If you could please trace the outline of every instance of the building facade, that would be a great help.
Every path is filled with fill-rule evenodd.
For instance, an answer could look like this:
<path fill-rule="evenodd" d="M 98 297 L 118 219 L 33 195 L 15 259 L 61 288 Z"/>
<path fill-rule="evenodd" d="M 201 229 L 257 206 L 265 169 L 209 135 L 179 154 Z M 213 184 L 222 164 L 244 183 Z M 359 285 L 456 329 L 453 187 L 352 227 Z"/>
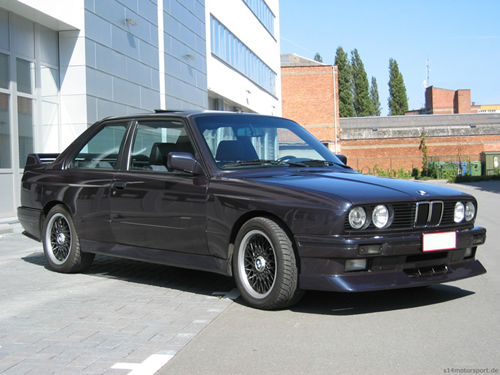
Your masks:
<path fill-rule="evenodd" d="M 342 152 L 347 156 L 349 165 L 363 173 L 372 173 L 375 166 L 383 171 L 400 170 L 411 171 L 415 168 L 422 170 L 423 153 L 421 149 L 422 143 L 422 133 L 425 132 L 425 140 L 429 161 L 433 160 L 445 162 L 470 161 L 479 161 L 481 153 L 491 151 L 500 151 L 500 114 L 451 114 L 447 115 L 432 115 L 340 118 L 341 132 Z"/>
<path fill-rule="evenodd" d="M 477 108 L 472 107 L 471 98 L 471 90 L 469 89 L 452 90 L 437 88 L 433 86 L 426 87 L 425 98 L 426 101 L 425 114 L 459 114 L 478 113 Z"/>
<path fill-rule="evenodd" d="M 0 187 L 0 218 L 14 216 L 19 202 L 20 180 L 27 154 L 34 152 L 60 152 L 92 123 L 106 116 L 152 111 L 156 109 L 226 109 L 275 114 L 281 114 L 279 88 L 279 0 L 105 0 L 7 0 L 0 3 Z M 212 50 L 212 19 L 216 19 L 252 53 L 250 69 L 241 71 L 225 60 L 226 56 Z M 219 46 L 225 45 L 227 34 L 224 30 L 218 36 Z M 263 35 L 268 36 L 261 49 L 257 40 Z M 251 91 L 252 97 L 245 97 L 242 92 Z M 275 78 L 266 82 L 266 76 Z M 234 7 L 238 12 L 229 14 Z M 215 106 L 209 103 L 224 103 Z"/>
<path fill-rule="evenodd" d="M 343 154 L 347 157 L 349 165 L 363 173 L 373 173 L 376 168 L 385 171 L 402 170 L 409 172 L 416 168 L 422 170 L 422 135 L 425 131 L 428 159 L 446 162 L 467 161 L 479 161 L 483 152 L 500 152 L 500 113 L 493 113 L 495 106 L 484 107 L 489 113 L 481 113 L 470 103 L 470 90 L 446 90 L 429 87 L 427 91 L 427 108 L 432 114 L 423 115 L 420 111 L 416 111 L 417 116 L 386 116 L 339 118 L 337 67 L 327 65 L 293 54 L 281 55 L 283 116 L 298 122 L 329 147 L 332 151 Z"/>
<path fill-rule="evenodd" d="M 207 41 L 208 96 L 210 109 L 246 112 L 253 112 L 272 115 L 281 115 L 281 82 L 280 63 L 279 4 L 278 0 L 206 0 L 207 7 L 206 34 L 210 36 Z"/>
<path fill-rule="evenodd" d="M 339 118 L 338 81 L 337 66 L 328 65 L 293 54 L 283 54 L 281 58 L 282 90 L 282 100 L 283 116 L 293 120 L 300 124 L 330 148 L 333 152 L 340 153 L 340 146 L 339 137 L 340 133 Z"/>

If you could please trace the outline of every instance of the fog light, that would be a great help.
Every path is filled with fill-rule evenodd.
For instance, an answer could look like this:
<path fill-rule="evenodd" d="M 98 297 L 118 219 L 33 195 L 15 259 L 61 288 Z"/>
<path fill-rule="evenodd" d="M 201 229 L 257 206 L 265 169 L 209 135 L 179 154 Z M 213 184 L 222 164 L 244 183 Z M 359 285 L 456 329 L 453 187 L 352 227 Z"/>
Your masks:
<path fill-rule="evenodd" d="M 466 248 L 464 255 L 464 258 L 471 258 L 473 255 L 473 248 L 469 247 L 470 248 Z"/>
<path fill-rule="evenodd" d="M 479 245 L 484 244 L 486 239 L 486 235 L 484 234 L 477 234 L 472 237 L 472 245 Z"/>
<path fill-rule="evenodd" d="M 361 271 L 366 270 L 367 266 L 367 260 L 365 259 L 353 259 L 351 260 L 346 260 L 345 266 L 345 270 L 346 272 L 355 271 Z"/>
<path fill-rule="evenodd" d="M 382 254 L 382 245 L 380 244 L 375 244 L 373 245 L 360 245 L 359 248 L 359 254 L 362 255 L 375 255 Z"/>

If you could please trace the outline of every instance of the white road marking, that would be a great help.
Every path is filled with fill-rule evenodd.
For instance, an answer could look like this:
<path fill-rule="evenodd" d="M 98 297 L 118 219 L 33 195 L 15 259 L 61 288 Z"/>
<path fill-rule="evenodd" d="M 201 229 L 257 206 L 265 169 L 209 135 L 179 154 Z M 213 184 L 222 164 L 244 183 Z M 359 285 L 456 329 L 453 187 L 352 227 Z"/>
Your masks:
<path fill-rule="evenodd" d="M 133 370 L 127 375 L 153 375 L 171 359 L 173 358 L 173 355 L 157 354 L 153 354 L 140 364 L 132 363 L 118 363 L 113 366 L 112 365 L 112 369 L 116 369 Z"/>

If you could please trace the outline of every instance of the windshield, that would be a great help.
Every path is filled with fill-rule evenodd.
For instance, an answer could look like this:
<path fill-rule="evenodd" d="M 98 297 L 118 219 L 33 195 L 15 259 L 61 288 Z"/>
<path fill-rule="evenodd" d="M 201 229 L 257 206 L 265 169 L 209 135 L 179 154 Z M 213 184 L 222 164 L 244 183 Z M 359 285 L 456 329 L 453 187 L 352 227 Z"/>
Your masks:
<path fill-rule="evenodd" d="M 228 169 L 262 166 L 291 166 L 316 167 L 336 165 L 345 166 L 326 146 L 299 125 L 292 121 L 277 117 L 270 117 L 247 115 L 225 115 L 209 115 L 197 117 L 195 121 L 200 132 L 203 136 L 215 162 L 219 168 Z"/>

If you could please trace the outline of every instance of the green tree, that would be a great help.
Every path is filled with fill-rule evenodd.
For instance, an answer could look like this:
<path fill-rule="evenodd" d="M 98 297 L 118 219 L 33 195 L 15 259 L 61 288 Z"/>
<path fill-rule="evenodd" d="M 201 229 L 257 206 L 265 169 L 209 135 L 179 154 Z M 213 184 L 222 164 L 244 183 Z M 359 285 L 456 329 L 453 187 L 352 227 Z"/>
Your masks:
<path fill-rule="evenodd" d="M 354 117 L 355 115 L 353 104 L 352 76 L 350 63 L 349 62 L 347 53 L 339 46 L 337 49 L 335 59 L 335 63 L 338 67 L 339 97 L 339 113 L 340 117 Z"/>
<path fill-rule="evenodd" d="M 389 115 L 403 115 L 408 109 L 408 99 L 405 86 L 403 77 L 399 70 L 398 66 L 397 61 L 391 58 L 389 62 L 389 72 L 390 76 L 389 83 L 389 100 L 388 98 Z"/>
<path fill-rule="evenodd" d="M 370 98 L 369 89 L 369 84 L 364 66 L 357 49 L 354 49 L 351 53 L 351 67 L 352 71 L 353 93 L 353 103 L 355 112 L 357 117 L 371 116 L 374 111 L 372 102 Z"/>
<path fill-rule="evenodd" d="M 422 175 L 424 176 L 428 176 L 429 174 L 428 154 L 426 142 L 426 135 L 425 128 L 423 128 L 420 137 L 421 141 L 419 147 L 422 152 Z"/>
<path fill-rule="evenodd" d="M 323 60 L 319 52 L 317 52 L 314 57 L 314 60 L 318 62 L 323 63 Z"/>
<path fill-rule="evenodd" d="M 381 106 L 379 96 L 378 87 L 377 83 L 376 78 L 372 76 L 371 82 L 370 93 L 370 98 L 372 102 L 373 110 L 372 116 L 380 116 L 381 114 Z"/>

